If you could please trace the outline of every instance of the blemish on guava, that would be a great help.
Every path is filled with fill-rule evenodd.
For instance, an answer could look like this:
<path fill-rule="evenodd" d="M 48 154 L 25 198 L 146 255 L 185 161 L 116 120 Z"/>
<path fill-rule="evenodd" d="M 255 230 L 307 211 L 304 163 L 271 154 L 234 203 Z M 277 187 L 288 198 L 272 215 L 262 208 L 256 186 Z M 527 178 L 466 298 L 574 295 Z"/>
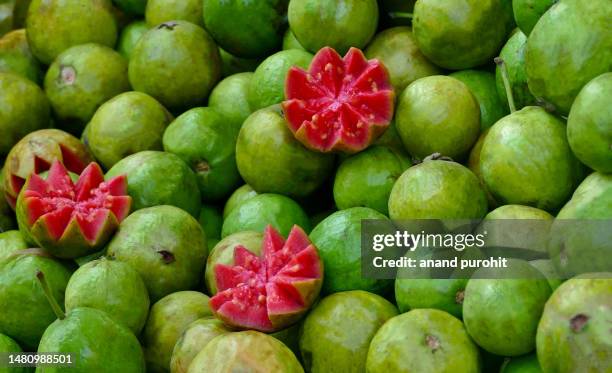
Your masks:
<path fill-rule="evenodd" d="M 165 250 L 156 251 L 161 255 L 162 259 L 162 261 L 166 264 L 170 264 L 174 262 L 175 262 L 175 258 L 173 254 L 170 252 Z"/>
<path fill-rule="evenodd" d="M 433 352 L 437 351 L 440 347 L 440 342 L 438 338 L 434 336 L 430 335 L 427 335 L 425 339 L 427 345 L 432 351 Z"/>
<path fill-rule="evenodd" d="M 575 333 L 579 333 L 583 331 L 590 318 L 590 317 L 584 314 L 578 314 L 574 316 L 573 316 L 570 321 L 570 329 Z"/>
<path fill-rule="evenodd" d="M 174 29 L 178 24 L 177 22 L 173 21 L 168 21 L 170 22 L 165 22 L 161 24 L 156 28 L 159 29 L 163 29 L 174 30 Z"/>
<path fill-rule="evenodd" d="M 459 291 L 458 291 L 455 296 L 455 300 L 456 304 L 460 304 L 459 305 L 463 304 L 464 299 L 465 295 L 465 291 L 463 290 Z"/>
<path fill-rule="evenodd" d="M 68 66 L 63 65 L 61 66 L 60 67 L 59 80 L 60 84 L 71 85 L 75 83 L 77 74 L 76 71 L 72 66 Z"/>

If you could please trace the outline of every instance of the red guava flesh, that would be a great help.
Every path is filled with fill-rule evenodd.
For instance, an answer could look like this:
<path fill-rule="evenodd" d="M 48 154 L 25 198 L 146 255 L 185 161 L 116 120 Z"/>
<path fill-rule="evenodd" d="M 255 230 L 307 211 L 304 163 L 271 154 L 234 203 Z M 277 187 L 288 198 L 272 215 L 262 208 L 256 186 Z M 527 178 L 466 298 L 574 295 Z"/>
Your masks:
<path fill-rule="evenodd" d="M 72 258 L 84 255 L 100 248 L 106 243 L 119 224 L 129 213 L 131 205 L 131 197 L 127 195 L 127 179 L 124 175 L 105 181 L 100 165 L 92 163 L 84 169 L 75 185 L 72 181 L 65 165 L 55 160 L 50 169 L 46 180 L 34 173 L 27 179 L 17 203 L 17 213 L 20 225 L 33 240 L 56 256 L 63 258 Z"/>
<path fill-rule="evenodd" d="M 307 72 L 295 66 L 288 71 L 285 88 L 286 100 L 282 105 L 289 127 L 299 141 L 310 149 L 322 152 L 339 151 L 354 153 L 366 148 L 385 131 L 393 117 L 394 107 L 394 92 L 387 69 L 376 59 L 368 61 L 360 49 L 351 48 L 343 59 L 333 48 L 325 47 L 316 54 Z"/>
<path fill-rule="evenodd" d="M 210 301 L 211 308 L 216 316 L 230 326 L 239 329 L 252 329 L 264 332 L 273 332 L 283 329 L 297 321 L 311 306 L 321 290 L 323 274 L 323 266 L 317 250 L 303 230 L 297 226 L 293 227 L 286 241 L 273 227 L 269 226 L 265 229 L 261 258 L 239 244 L 234 250 L 234 266 L 219 264 L 214 268 L 218 292 Z"/>

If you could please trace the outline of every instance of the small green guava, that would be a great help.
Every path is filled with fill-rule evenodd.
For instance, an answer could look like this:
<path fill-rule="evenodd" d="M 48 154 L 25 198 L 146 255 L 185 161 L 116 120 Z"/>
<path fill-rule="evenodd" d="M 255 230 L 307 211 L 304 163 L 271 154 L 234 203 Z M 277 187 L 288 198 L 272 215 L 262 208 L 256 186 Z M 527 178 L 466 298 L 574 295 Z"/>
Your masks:
<path fill-rule="evenodd" d="M 42 77 L 42 69 L 40 64 L 32 54 L 26 38 L 26 33 L 24 29 L 18 29 L 10 32 L 0 38 L 0 72 L 10 72 L 27 78 L 38 85 L 41 81 Z"/>
<path fill-rule="evenodd" d="M 201 27 L 204 27 L 202 6 L 202 0 L 147 0 L 146 4 L 145 19 L 147 23 L 151 28 L 165 22 L 181 20 L 186 21 Z"/>
<path fill-rule="evenodd" d="M 243 202 L 259 194 L 251 188 L 248 184 L 244 184 L 244 185 L 236 189 L 230 196 L 227 200 L 224 207 L 223 212 L 223 219 L 227 218 L 227 217 L 231 211 Z"/>
<path fill-rule="evenodd" d="M 0 334 L 0 353 L 5 354 L 19 354 L 23 352 L 20 346 L 12 339 L 4 334 Z M 23 367 L 0 367 L 0 373 L 26 373 L 28 372 L 27 368 Z"/>
<path fill-rule="evenodd" d="M 285 33 L 283 37 L 282 49 L 285 50 L 296 49 L 306 51 L 306 50 L 299 42 L 296 38 L 292 31 L 288 28 Z"/>
<path fill-rule="evenodd" d="M 221 59 L 222 67 L 221 65 L 222 77 L 226 77 L 237 74 L 243 72 L 254 72 L 257 67 L 261 61 L 259 58 L 253 58 L 253 59 L 237 57 L 229 53 L 221 48 L 219 48 Z"/>
<path fill-rule="evenodd" d="M 242 72 L 227 77 L 217 84 L 213 89 L 209 97 L 208 103 L 210 107 L 216 110 L 225 118 L 226 122 L 230 122 L 237 136 L 244 121 L 251 113 L 248 100 L 248 93 L 249 85 L 253 77 L 253 73 L 249 72 Z"/>
<path fill-rule="evenodd" d="M 512 5 L 514 18 L 518 27 L 525 35 L 529 35 L 540 18 L 557 0 L 512 0 Z"/>
<path fill-rule="evenodd" d="M 552 261 L 548 259 L 538 259 L 529 261 L 529 264 L 539 270 L 546 278 L 553 292 L 565 281 L 561 277 L 557 272 Z"/>
<path fill-rule="evenodd" d="M 142 15 L 145 13 L 145 9 L 147 4 L 147 0 L 113 0 L 116 5 L 122 10 L 131 15 Z"/>
<path fill-rule="evenodd" d="M 467 167 L 476 175 L 479 180 L 482 189 L 486 192 L 489 208 L 496 208 L 499 204 L 494 199 L 490 192 L 487 190 L 486 185 L 482 177 L 480 166 L 480 156 L 485 137 L 488 133 L 488 130 L 484 130 L 481 134 L 470 152 L 467 163 Z"/>
<path fill-rule="evenodd" d="M 29 247 L 27 243 L 19 230 L 8 230 L 0 233 L 0 262 L 6 259 L 10 258 L 13 253 L 18 250 L 26 249 Z"/>
<path fill-rule="evenodd" d="M 208 247 L 212 248 L 213 246 L 210 241 L 211 239 L 215 239 L 219 240 L 221 236 L 221 231 L 223 219 L 220 212 L 216 207 L 208 205 L 202 205 L 200 212 L 199 219 L 198 219 L 207 239 Z"/>
<path fill-rule="evenodd" d="M 122 29 L 117 45 L 117 51 L 125 58 L 129 60 L 133 51 L 135 46 L 142 36 L 149 30 L 149 26 L 147 25 L 145 21 L 139 20 L 141 21 L 134 21 L 129 24 Z"/>
<path fill-rule="evenodd" d="M 211 317 L 205 317 L 192 322 L 186 328 L 177 341 L 174 347 L 170 364 L 170 371 L 173 373 L 187 373 L 190 364 L 200 351 L 213 339 L 218 336 L 233 332 L 221 321 Z"/>
<path fill-rule="evenodd" d="M 528 85 L 527 77 L 525 69 L 525 49 L 527 41 L 527 37 L 518 29 L 508 40 L 500 52 L 500 58 L 502 59 L 507 71 L 508 79 L 515 105 L 517 109 L 536 104 L 536 99 L 530 91 Z M 508 100 L 506 90 L 503 82 L 501 66 L 496 66 L 496 88 L 499 97 L 504 104 L 507 109 L 507 104 Z"/>
<path fill-rule="evenodd" d="M 399 277 L 395 279 L 395 299 L 400 312 L 405 312 L 415 309 L 436 309 L 444 311 L 458 318 L 461 318 L 465 289 L 468 279 L 437 279 L 401 278 Z"/>
<path fill-rule="evenodd" d="M 535 353 L 527 355 L 506 359 L 501 368 L 499 373 L 542 373 L 542 370 L 538 361 Z"/>

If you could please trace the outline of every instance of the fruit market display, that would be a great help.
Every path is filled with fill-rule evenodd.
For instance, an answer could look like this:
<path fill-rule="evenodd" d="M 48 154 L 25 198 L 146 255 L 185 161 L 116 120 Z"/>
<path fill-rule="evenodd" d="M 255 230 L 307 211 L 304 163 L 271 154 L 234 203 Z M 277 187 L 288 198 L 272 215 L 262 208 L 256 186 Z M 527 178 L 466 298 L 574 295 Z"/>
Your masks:
<path fill-rule="evenodd" d="M 0 373 L 46 372 L 259 373 L 612 373 L 612 76 L 612 0 L 0 0 Z M 428 278 L 404 268 L 388 279 L 365 274 L 363 259 L 364 220 L 413 229 L 398 222 L 419 219 L 474 220 L 474 233 L 488 232 L 490 241 L 506 250 L 513 272 L 481 267 L 464 277 Z M 497 230 L 494 222 L 508 219 L 546 224 L 546 234 Z M 26 356 L 71 356 L 70 364 L 39 360 L 35 364 Z M 480 258 L 484 253 L 467 250 L 462 256 Z M 434 252 L 419 246 L 420 255 L 433 258 Z M 530 254 L 528 259 L 512 257 L 518 252 Z M 444 221 L 436 229 L 455 229 Z"/>

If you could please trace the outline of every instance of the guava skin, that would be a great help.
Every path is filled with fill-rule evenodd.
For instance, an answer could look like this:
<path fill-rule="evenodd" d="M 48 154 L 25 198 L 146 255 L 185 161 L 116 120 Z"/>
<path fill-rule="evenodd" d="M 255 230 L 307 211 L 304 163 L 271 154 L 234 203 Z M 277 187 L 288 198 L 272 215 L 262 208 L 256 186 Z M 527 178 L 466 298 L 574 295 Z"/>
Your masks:
<path fill-rule="evenodd" d="M 505 22 L 500 22 L 499 15 L 504 13 L 504 6 L 501 0 L 420 0 L 414 5 L 413 30 L 417 44 L 422 52 L 430 61 L 443 68 L 456 70 L 467 69 L 484 64 L 492 60 L 505 40 L 507 30 Z"/>
<path fill-rule="evenodd" d="M 41 83 L 42 75 L 42 70 L 39 62 L 33 56 L 27 41 L 25 29 L 19 29 L 8 33 L 0 39 L 0 72 L 10 72 L 24 77 L 37 84 Z"/>
<path fill-rule="evenodd" d="M 378 219 L 387 220 L 386 216 L 372 209 L 364 207 L 354 207 L 333 213 L 318 224 L 312 231 L 310 235 L 311 242 L 318 248 L 319 254 L 324 263 L 325 273 L 322 292 L 327 294 L 350 290 L 362 290 L 377 293 L 385 293 L 393 284 L 388 280 L 382 280 L 363 278 L 361 270 L 361 219 Z"/>
<path fill-rule="evenodd" d="M 168 372 L 173 351 L 177 341 L 181 335 L 192 322 L 201 318 L 213 316 L 208 305 L 209 299 L 206 295 L 193 291 L 180 291 L 166 296 L 153 304 L 143 333 L 142 340 L 148 372 Z"/>
<path fill-rule="evenodd" d="M 535 353 L 533 354 L 517 357 L 512 358 L 505 361 L 501 368 L 500 373 L 542 373 L 542 370 L 540 366 Z"/>
<path fill-rule="evenodd" d="M 22 138 L 29 133 L 49 126 L 50 120 L 50 105 L 43 91 L 36 84 L 24 77 L 10 73 L 6 73 L 0 72 L 0 102 L 2 102 L 3 109 L 0 113 L 0 132 L 2 136 L 0 140 L 0 157 L 7 155 L 13 146 Z"/>
<path fill-rule="evenodd" d="M 523 32 L 517 30 L 508 40 L 502 49 L 500 55 L 506 67 L 509 81 L 515 103 L 517 109 L 536 104 L 536 99 L 530 91 L 528 86 L 528 82 L 525 67 L 525 50 L 527 42 L 527 38 Z M 496 70 L 496 86 L 499 97 L 507 109 L 508 106 L 508 100 L 501 72 L 501 68 L 497 65 Z"/>
<path fill-rule="evenodd" d="M 578 159 L 591 168 L 602 173 L 612 173 L 612 109 L 607 98 L 612 97 L 612 73 L 609 72 L 596 77 L 581 90 L 573 104 L 567 122 L 567 136 L 571 149 Z"/>
<path fill-rule="evenodd" d="M 0 353 L 19 353 L 23 352 L 20 346 L 12 339 L 4 334 L 0 334 Z M 27 373 L 27 368 L 23 367 L 23 368 L 12 367 L 14 368 L 5 367 L 7 368 L 0 368 L 0 373 Z"/>
<path fill-rule="evenodd" d="M 67 49 L 58 56 L 48 69 L 44 81 L 44 88 L 60 126 L 73 134 L 80 135 L 87 122 L 91 119 L 98 108 L 105 102 L 117 95 L 130 90 L 130 86 L 127 74 L 128 63 L 121 55 L 110 48 L 96 44 L 84 44 Z"/>
<path fill-rule="evenodd" d="M 163 136 L 164 151 L 177 155 L 190 166 L 197 178 L 201 196 L 204 201 L 212 201 L 219 200 L 228 195 L 240 183 L 240 176 L 236 165 L 235 152 L 236 133 L 227 123 L 224 117 L 213 108 L 193 108 L 179 116 L 168 126 Z"/>
<path fill-rule="evenodd" d="M 136 335 L 140 333 L 146 321 L 150 304 L 149 296 L 145 285 L 138 272 L 125 263 L 102 258 L 85 264 L 75 271 L 68 283 L 65 294 L 65 304 L 66 312 L 83 307 L 94 308 L 105 312 L 118 323 L 128 328 Z"/>
<path fill-rule="evenodd" d="M 146 4 L 145 18 L 147 23 L 151 28 L 165 22 L 181 20 L 186 21 L 204 28 L 202 6 L 202 0 L 148 0 Z"/>
<path fill-rule="evenodd" d="M 142 15 L 145 13 L 145 9 L 147 4 L 147 0 L 113 0 L 114 3 L 122 10 L 131 15 Z"/>
<path fill-rule="evenodd" d="M 298 203 L 285 196 L 271 193 L 264 193 L 256 196 L 238 205 L 226 218 L 223 223 L 222 232 L 221 236 L 224 238 L 232 234 L 243 231 L 252 231 L 263 232 L 267 225 L 272 225 L 282 236 L 287 237 L 293 225 L 298 225 L 307 232 L 311 231 L 310 222 L 308 216 Z"/>
<path fill-rule="evenodd" d="M 145 372 L 145 367 L 143 353 L 137 338 L 129 329 L 117 323 L 103 311 L 91 308 L 82 307 L 75 309 L 68 313 L 64 319 L 58 319 L 49 326 L 42 337 L 38 349 L 38 353 L 55 353 L 74 354 L 74 365 L 68 368 L 76 372 L 95 372 L 106 373 L 115 372 L 138 373 Z M 66 370 L 66 367 L 58 366 L 39 366 L 35 372 L 47 372 L 58 373 Z"/>
<path fill-rule="evenodd" d="M 0 262 L 10 258 L 13 253 L 18 250 L 27 249 L 28 245 L 21 234 L 21 232 L 17 230 L 8 230 L 0 233 Z"/>
<path fill-rule="evenodd" d="M 36 276 L 37 271 L 43 272 L 48 281 L 53 296 L 59 303 L 63 303 L 65 289 L 71 275 L 71 271 L 61 263 L 53 259 L 46 253 L 38 248 L 29 250 L 21 250 L 0 263 L 0 302 L 3 306 L 2 316 L 0 320 L 0 332 L 9 336 L 14 339 L 27 350 L 35 350 L 44 331 L 57 318 L 37 281 Z"/>
<path fill-rule="evenodd" d="M 221 236 L 221 231 L 223 220 L 220 211 L 216 207 L 208 205 L 202 205 L 200 212 L 199 219 L 198 219 L 207 239 L 208 247 L 211 248 L 214 246 L 211 241 L 213 239 L 219 240 Z"/>
<path fill-rule="evenodd" d="M 260 110 L 250 115 L 245 121 L 240 131 L 236 147 L 236 158 L 239 171 L 243 179 L 258 193 L 275 193 L 287 195 L 291 197 L 303 197 L 309 195 L 323 183 L 333 169 L 334 163 L 334 155 L 310 151 L 293 136 L 279 106 L 272 107 Z"/>
<path fill-rule="evenodd" d="M 51 64 L 56 57 L 65 50 L 73 46 L 88 43 L 96 43 L 113 48 L 117 39 L 118 29 L 110 0 L 60 0 L 50 2 L 46 0 L 33 0 L 29 7 L 26 22 L 26 28 L 28 41 L 33 54 L 41 62 L 46 65 Z"/>
<path fill-rule="evenodd" d="M 184 109 L 198 106 L 204 103 L 210 92 L 221 76 L 221 62 L 218 49 L 214 41 L 204 29 L 186 21 L 170 21 L 161 24 L 144 34 L 136 45 L 130 58 L 128 72 L 130 82 L 134 90 L 146 93 L 154 97 L 171 110 L 180 111 Z"/>
<path fill-rule="evenodd" d="M 313 55 L 305 51 L 292 49 L 278 52 L 265 59 L 256 69 L 249 85 L 248 96 L 249 107 L 252 112 L 275 104 L 280 104 L 285 98 L 285 82 L 289 69 L 294 66 L 307 69 L 313 59 Z"/>
<path fill-rule="evenodd" d="M 289 2 L 288 13 L 289 25 L 299 43 L 309 52 L 314 53 L 326 46 L 335 49 L 340 55 L 344 55 L 351 47 L 363 49 L 373 37 L 377 27 L 379 14 L 377 2 L 373 0 L 342 0 L 338 1 L 306 0 L 293 0 Z"/>
<path fill-rule="evenodd" d="M 372 340 L 367 357 L 366 370 L 370 373 L 392 372 L 396 373 L 431 372 L 456 372 L 475 373 L 480 372 L 481 366 L 478 347 L 473 343 L 460 320 L 443 311 L 432 309 L 417 309 L 392 318 L 380 328 Z"/>
<path fill-rule="evenodd" d="M 385 131 L 379 138 L 374 141 L 373 145 L 385 146 L 392 149 L 398 153 L 408 156 L 405 149 L 400 136 L 397 130 L 394 119 L 392 120 L 388 127 Z"/>
<path fill-rule="evenodd" d="M 132 209 L 137 210 L 153 206 L 168 205 L 179 207 L 194 217 L 198 217 L 201 206 L 201 200 L 197 177 L 185 162 L 178 156 L 174 154 L 156 151 L 144 151 L 132 155 L 125 158 L 113 166 L 106 174 L 107 180 L 120 175 L 127 175 L 128 181 L 128 193 L 132 198 Z"/>
<path fill-rule="evenodd" d="M 383 31 L 377 34 L 368 45 L 364 52 L 368 59 L 377 59 L 382 62 L 389 72 L 391 82 L 395 89 L 396 93 L 401 93 L 409 84 L 418 79 L 428 76 L 440 74 L 440 69 L 428 60 L 421 52 L 416 44 L 412 31 L 409 27 L 395 27 Z"/>
<path fill-rule="evenodd" d="M 400 312 L 407 312 L 413 309 L 435 309 L 444 311 L 458 318 L 462 318 L 462 309 L 465 287 L 467 283 L 468 279 L 433 279 L 401 278 L 395 278 L 395 299 Z"/>
<path fill-rule="evenodd" d="M 129 60 L 134 49 L 136 44 L 140 39 L 149 29 L 149 28 L 145 21 L 134 21 L 123 28 L 119 37 L 117 48 L 117 51 L 125 58 Z"/>
<path fill-rule="evenodd" d="M 149 95 L 139 92 L 126 92 L 115 97 L 103 104 L 96 112 L 83 133 L 83 140 L 103 167 L 109 169 L 118 162 L 128 156 L 146 150 L 162 150 L 162 137 L 166 128 L 173 118 L 171 114 L 157 101 Z"/>
<path fill-rule="evenodd" d="M 551 288 L 553 292 L 565 281 L 561 277 L 557 272 L 552 261 L 548 259 L 540 259 L 536 260 L 532 260 L 528 263 L 537 269 L 546 277 Z"/>
<path fill-rule="evenodd" d="M 261 60 L 257 58 L 250 59 L 246 58 L 242 58 L 232 55 L 221 48 L 219 48 L 221 59 L 222 66 L 221 69 L 222 73 L 222 77 L 227 77 L 238 73 L 245 72 L 254 72 L 258 65 L 260 64 Z"/>
<path fill-rule="evenodd" d="M 13 5 L 12 1 L 8 2 L 3 2 L 0 6 L 0 37 L 6 33 L 8 33 L 13 27 L 13 22 L 14 24 L 13 17 L 14 19 L 13 12 Z"/>
<path fill-rule="evenodd" d="M 365 371 L 367 353 L 371 340 L 379 329 L 385 322 L 398 314 L 396 307 L 385 299 L 377 295 L 363 291 L 348 291 L 333 294 L 322 299 L 307 316 L 303 323 L 300 338 L 300 346 L 303 363 L 306 371 L 314 373 L 330 373 L 361 372 Z"/>
<path fill-rule="evenodd" d="M 170 364 L 170 371 L 173 373 L 186 373 L 192 361 L 197 355 L 211 340 L 220 335 L 231 333 L 233 331 L 225 326 L 223 322 L 211 317 L 198 319 L 189 324 L 176 343 L 174 347 Z"/>
<path fill-rule="evenodd" d="M 249 85 L 253 77 L 253 73 L 249 72 L 244 72 L 228 76 L 216 85 L 211 92 L 208 103 L 210 107 L 218 111 L 231 126 L 237 136 L 244 121 L 252 113 L 248 101 L 248 93 Z"/>
<path fill-rule="evenodd" d="M 243 202 L 259 194 L 254 191 L 252 187 L 245 183 L 244 185 L 236 189 L 230 196 L 227 200 L 223 210 L 223 219 L 227 218 L 228 215 L 239 205 Z"/>
<path fill-rule="evenodd" d="M 514 18 L 518 27 L 525 35 L 529 35 L 542 15 L 557 1 L 555 0 L 513 0 L 512 3 Z"/>
<path fill-rule="evenodd" d="M 285 33 L 283 38 L 282 49 L 285 50 L 296 49 L 304 51 L 306 51 L 306 50 L 299 42 L 296 38 L 292 31 L 288 28 Z"/>
<path fill-rule="evenodd" d="M 612 35 L 609 31 L 609 21 L 612 17 L 612 3 L 606 0 L 585 1 L 575 0 L 566 0 L 555 3 L 540 19 L 529 36 L 525 53 L 525 66 L 530 90 L 536 98 L 540 98 L 553 105 L 560 114 L 567 115 L 575 98 L 583 86 L 599 75 L 609 71 L 612 58 Z"/>
<path fill-rule="evenodd" d="M 537 355 L 543 371 L 564 373 L 577 372 L 602 372 L 609 369 L 612 340 L 609 331 L 610 304 L 612 303 L 612 288 L 610 284 L 611 273 L 592 273 L 570 279 L 564 283 L 555 291 L 546 304 L 537 332 Z"/>
<path fill-rule="evenodd" d="M 182 210 L 172 206 L 157 206 L 134 212 L 122 222 L 117 233 L 107 247 L 107 254 L 109 258 L 125 262 L 130 265 L 139 272 L 149 292 L 150 300 L 154 302 L 170 293 L 181 290 L 195 288 L 198 284 L 203 272 L 206 259 L 208 253 L 203 231 L 197 220 Z"/>
<path fill-rule="evenodd" d="M 436 153 L 456 159 L 466 156 L 478 138 L 481 126 L 479 104 L 466 85 L 459 80 L 451 77 L 438 75 L 422 78 L 409 85 L 399 97 L 396 116 L 396 127 L 406 149 L 411 155 L 422 159 L 427 156 Z"/>
<path fill-rule="evenodd" d="M 16 229 L 17 227 L 15 219 L 15 215 L 5 196 L 4 183 L 4 173 L 3 169 L 0 169 L 0 237 L 4 233 Z M 2 254 L 3 250 L 0 250 L 0 262 L 2 259 Z M 4 237 L 13 235 L 10 234 Z M 2 241 L 0 238 L 0 243 Z"/>
<path fill-rule="evenodd" d="M 564 123 L 541 108 L 530 106 L 504 117 L 491 128 L 484 141 L 480 157 L 480 166 L 483 179 L 488 189 L 496 200 L 503 204 L 517 204 L 536 207 L 549 212 L 554 212 L 568 199 L 582 177 L 583 168 L 571 152 L 566 136 Z"/>

